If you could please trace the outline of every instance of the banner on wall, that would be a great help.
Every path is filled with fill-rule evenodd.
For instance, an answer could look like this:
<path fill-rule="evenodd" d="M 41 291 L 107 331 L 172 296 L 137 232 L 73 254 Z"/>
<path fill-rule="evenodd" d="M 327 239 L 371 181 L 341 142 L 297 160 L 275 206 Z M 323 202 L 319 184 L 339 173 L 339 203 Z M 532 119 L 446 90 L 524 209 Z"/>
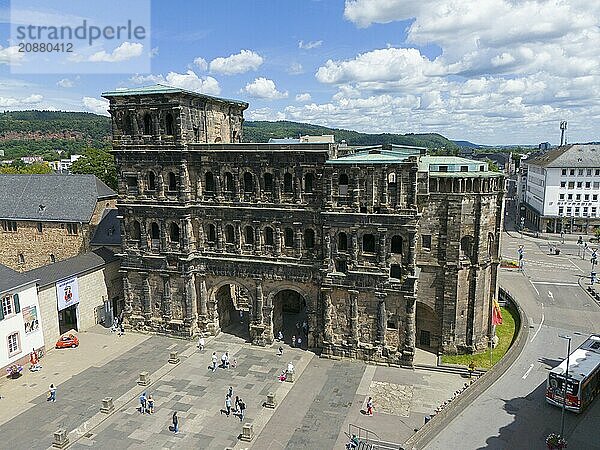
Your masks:
<path fill-rule="evenodd" d="M 28 306 L 22 308 L 22 312 L 24 323 L 25 333 L 28 334 L 35 331 L 39 330 L 39 324 L 37 312 L 37 306 Z"/>
<path fill-rule="evenodd" d="M 63 280 L 56 283 L 56 290 L 58 302 L 58 310 L 60 311 L 74 305 L 79 303 L 78 281 L 76 276 L 68 279 Z"/>

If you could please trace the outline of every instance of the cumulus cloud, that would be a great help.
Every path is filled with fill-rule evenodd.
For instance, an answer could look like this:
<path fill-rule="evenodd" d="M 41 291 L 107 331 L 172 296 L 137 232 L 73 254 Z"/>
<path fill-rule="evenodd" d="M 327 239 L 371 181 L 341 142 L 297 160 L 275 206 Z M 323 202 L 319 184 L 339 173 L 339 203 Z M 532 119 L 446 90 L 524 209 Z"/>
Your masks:
<path fill-rule="evenodd" d="M 250 97 L 271 100 L 285 98 L 289 96 L 287 91 L 278 91 L 275 84 L 272 80 L 263 77 L 259 77 L 252 82 L 247 84 L 240 92 L 248 94 Z"/>
<path fill-rule="evenodd" d="M 18 64 L 23 58 L 25 54 L 19 51 L 18 46 L 14 46 L 4 47 L 0 46 L 0 65 L 3 64 L 9 65 L 12 64 Z"/>
<path fill-rule="evenodd" d="M 64 78 L 56 82 L 57 86 L 64 88 L 70 88 L 74 86 L 74 81 L 70 79 L 66 78 Z"/>
<path fill-rule="evenodd" d="M 241 74 L 251 71 L 255 71 L 263 64 L 264 60 L 258 53 L 250 50 L 242 50 L 237 54 L 233 54 L 227 57 L 222 57 L 216 58 L 211 61 L 209 66 L 211 72 L 227 75 Z"/>
<path fill-rule="evenodd" d="M 189 70 L 184 73 L 170 72 L 165 76 L 161 74 L 141 75 L 137 74 L 131 77 L 130 81 L 136 84 L 164 84 L 209 95 L 220 95 L 221 91 L 220 86 L 217 80 L 211 76 L 199 77 L 193 70 Z"/>
<path fill-rule="evenodd" d="M 88 61 L 95 62 L 122 62 L 142 55 L 143 49 L 143 45 L 140 43 L 123 42 L 110 53 L 103 50 L 94 53 L 88 57 Z"/>
<path fill-rule="evenodd" d="M 311 100 L 311 96 L 310 93 L 301 93 L 296 95 L 295 100 L 298 102 L 307 102 Z"/>
<path fill-rule="evenodd" d="M 107 100 L 90 97 L 83 97 L 81 101 L 86 110 L 97 114 L 104 115 L 108 115 L 107 111 L 109 106 L 109 102 Z"/>
<path fill-rule="evenodd" d="M 310 41 L 306 42 L 302 40 L 301 39 L 298 43 L 298 48 L 308 50 L 320 47 L 323 43 L 323 41 L 322 40 Z"/>
<path fill-rule="evenodd" d="M 208 69 L 208 65 L 207 61 L 204 58 L 198 57 L 194 59 L 194 65 L 199 68 L 198 69 L 202 71 L 206 71 Z"/>

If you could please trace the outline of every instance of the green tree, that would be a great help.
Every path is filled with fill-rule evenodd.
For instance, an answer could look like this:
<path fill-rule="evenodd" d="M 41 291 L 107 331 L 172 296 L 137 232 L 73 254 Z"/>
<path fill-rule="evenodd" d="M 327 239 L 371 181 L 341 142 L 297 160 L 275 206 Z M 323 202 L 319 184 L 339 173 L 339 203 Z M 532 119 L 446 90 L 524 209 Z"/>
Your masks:
<path fill-rule="evenodd" d="M 108 152 L 103 150 L 90 148 L 86 150 L 81 158 L 74 162 L 71 171 L 78 174 L 93 174 L 114 190 L 117 190 L 117 176 L 115 160 L 113 156 Z"/>
<path fill-rule="evenodd" d="M 40 163 L 36 163 L 29 165 L 24 164 L 21 160 L 19 160 L 9 165 L 4 165 L 0 166 L 0 174 L 42 174 L 51 173 L 52 170 L 48 163 L 44 162 Z"/>
<path fill-rule="evenodd" d="M 499 166 L 493 161 L 490 159 L 486 159 L 486 161 L 488 164 L 489 170 L 495 172 L 500 172 Z"/>

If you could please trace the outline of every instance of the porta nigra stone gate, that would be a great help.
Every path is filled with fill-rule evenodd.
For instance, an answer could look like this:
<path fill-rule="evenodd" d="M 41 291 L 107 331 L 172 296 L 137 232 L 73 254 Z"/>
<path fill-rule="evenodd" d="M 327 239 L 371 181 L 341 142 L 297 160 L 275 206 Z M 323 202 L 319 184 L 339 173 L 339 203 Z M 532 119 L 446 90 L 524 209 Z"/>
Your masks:
<path fill-rule="evenodd" d="M 423 148 L 395 146 L 364 148 L 338 159 L 336 144 L 241 144 L 244 104 L 159 85 L 146 88 L 106 92 L 112 118 L 113 148 L 119 175 L 119 212 L 122 217 L 122 268 L 126 303 L 125 326 L 132 329 L 190 337 L 202 332 L 213 334 L 232 327 L 256 345 L 269 345 L 279 333 L 302 336 L 304 346 L 322 351 L 325 355 L 353 357 L 393 364 L 411 365 L 416 347 L 445 352 L 473 351 L 489 342 L 491 301 L 495 294 L 503 194 L 503 175 L 488 170 L 487 164 L 460 158 L 428 156 Z M 296 325 L 306 322 L 303 332 Z"/>

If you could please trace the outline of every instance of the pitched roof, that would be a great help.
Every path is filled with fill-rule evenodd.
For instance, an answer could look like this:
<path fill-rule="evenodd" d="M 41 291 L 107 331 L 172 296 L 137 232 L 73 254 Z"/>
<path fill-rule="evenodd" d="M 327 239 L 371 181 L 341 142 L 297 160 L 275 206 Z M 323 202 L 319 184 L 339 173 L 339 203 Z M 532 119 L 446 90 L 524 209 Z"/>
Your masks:
<path fill-rule="evenodd" d="M 89 222 L 98 200 L 108 198 L 116 198 L 116 193 L 93 175 L 88 174 L 74 175 L 41 174 L 25 175 L 11 175 L 1 174 L 0 179 L 0 219 L 17 220 L 52 221 L 79 222 L 85 223 Z"/>
<path fill-rule="evenodd" d="M 120 220 L 118 218 L 118 209 L 111 209 L 109 210 L 105 210 L 104 215 L 97 227 L 91 240 L 91 246 L 121 246 Z"/>
<path fill-rule="evenodd" d="M 583 168 L 600 167 L 600 145 L 592 144 L 571 144 L 558 147 L 532 159 L 527 159 L 525 162 L 530 165 L 535 165 L 541 167 L 555 168 L 572 167 L 579 167 Z"/>
<path fill-rule="evenodd" d="M 245 108 L 249 107 L 248 103 L 236 100 L 222 98 L 211 96 L 188 90 L 161 84 L 157 84 L 153 85 L 134 88 L 124 88 L 111 91 L 102 92 L 102 97 L 108 98 L 112 97 L 133 96 L 142 95 L 165 94 L 185 94 L 208 99 L 219 102 L 228 103 L 233 103 Z"/>
<path fill-rule="evenodd" d="M 93 251 L 81 254 L 71 258 L 31 270 L 23 273 L 29 281 L 38 280 L 39 287 L 43 287 L 72 276 L 81 274 L 115 261 L 119 258 L 108 248 L 103 247 Z"/>
<path fill-rule="evenodd" d="M 8 267 L 0 264 L 0 293 L 13 289 L 28 283 L 28 282 L 33 281 L 31 278 Z"/>

